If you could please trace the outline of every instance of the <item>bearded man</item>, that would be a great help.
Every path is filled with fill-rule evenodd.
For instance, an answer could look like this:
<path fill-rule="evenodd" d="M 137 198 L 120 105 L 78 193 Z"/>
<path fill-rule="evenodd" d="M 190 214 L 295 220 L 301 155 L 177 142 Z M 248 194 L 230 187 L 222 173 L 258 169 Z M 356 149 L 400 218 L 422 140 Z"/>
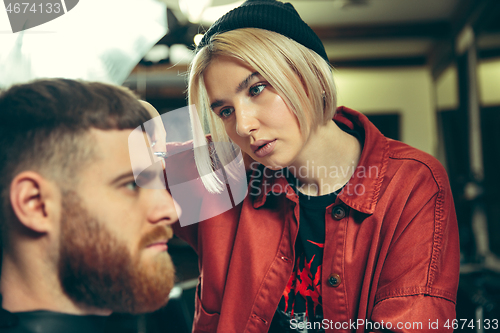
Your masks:
<path fill-rule="evenodd" d="M 167 248 L 167 242 L 172 236 L 170 225 L 178 220 L 174 200 L 166 190 L 147 184 L 158 182 L 164 173 L 141 167 L 141 188 L 135 183 L 138 170 L 132 170 L 129 137 L 133 130 L 151 119 L 151 115 L 129 90 L 111 85 L 60 79 L 51 79 L 15 86 L 0 94 L 0 177 L 1 205 L 0 212 L 2 261 L 0 283 L 1 301 L 0 332 L 73 332 L 101 332 L 104 328 L 105 316 L 112 312 L 141 313 L 153 311 L 165 305 L 174 280 L 174 270 Z M 134 161 L 134 169 L 141 162 Z"/>

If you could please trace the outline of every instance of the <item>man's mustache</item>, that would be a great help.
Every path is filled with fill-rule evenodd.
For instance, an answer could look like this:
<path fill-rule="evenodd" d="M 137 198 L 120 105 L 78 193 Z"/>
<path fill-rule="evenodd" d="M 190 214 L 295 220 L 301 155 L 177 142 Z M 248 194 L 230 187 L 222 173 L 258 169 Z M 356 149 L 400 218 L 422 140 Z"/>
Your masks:
<path fill-rule="evenodd" d="M 159 226 L 154 229 L 150 231 L 141 238 L 139 245 L 139 249 L 142 249 L 150 245 L 155 243 L 167 241 L 173 237 L 173 233 L 172 229 L 168 226 Z"/>

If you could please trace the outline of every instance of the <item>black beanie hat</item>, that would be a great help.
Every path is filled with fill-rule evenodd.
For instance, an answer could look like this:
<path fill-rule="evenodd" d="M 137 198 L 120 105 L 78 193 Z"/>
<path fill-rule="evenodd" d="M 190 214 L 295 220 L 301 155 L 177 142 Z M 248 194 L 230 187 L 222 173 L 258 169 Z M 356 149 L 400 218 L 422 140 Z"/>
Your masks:
<path fill-rule="evenodd" d="M 227 13 L 218 19 L 209 29 L 204 35 L 197 48 L 196 52 L 208 44 L 212 36 L 221 33 L 242 28 L 259 28 L 275 32 L 285 36 L 293 40 L 314 51 L 329 63 L 328 57 L 321 41 L 311 28 L 302 20 L 292 4 L 273 0 L 247 0 L 243 4 Z"/>

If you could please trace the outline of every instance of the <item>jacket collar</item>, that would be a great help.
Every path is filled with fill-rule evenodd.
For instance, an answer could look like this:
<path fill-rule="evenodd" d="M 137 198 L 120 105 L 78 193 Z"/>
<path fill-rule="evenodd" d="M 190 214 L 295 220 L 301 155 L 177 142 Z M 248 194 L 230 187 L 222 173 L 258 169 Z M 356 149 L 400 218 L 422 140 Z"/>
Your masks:
<path fill-rule="evenodd" d="M 366 214 L 373 214 L 379 198 L 381 186 L 387 168 L 388 158 L 388 150 L 389 146 L 387 138 L 383 136 L 380 132 L 368 119 L 365 115 L 351 109 L 344 107 L 339 107 L 335 115 L 334 120 L 339 123 L 343 124 L 349 128 L 358 132 L 364 137 L 364 144 L 358 165 L 353 175 L 339 196 L 339 199 L 352 208 Z"/>
<path fill-rule="evenodd" d="M 364 144 L 358 165 L 353 175 L 338 197 L 342 202 L 351 208 L 365 214 L 373 214 L 379 198 L 381 186 L 387 168 L 388 156 L 388 141 L 372 123 L 371 123 L 366 116 L 354 110 L 344 107 L 339 107 L 337 110 L 333 120 L 361 134 Z M 271 191 L 276 194 L 284 193 L 293 201 L 298 202 L 298 197 L 287 181 L 286 176 L 286 169 L 275 171 L 270 170 L 261 165 L 254 169 L 250 185 L 250 193 L 254 198 L 253 204 L 254 208 L 258 208 L 265 204 L 266 198 Z"/>
<path fill-rule="evenodd" d="M 257 168 L 252 168 L 253 172 L 250 178 L 249 183 L 250 195 L 254 198 L 253 203 L 254 208 L 259 208 L 264 205 L 268 196 L 272 191 L 274 195 L 285 194 L 290 199 L 298 203 L 298 196 L 290 185 L 287 179 L 287 168 L 274 171 L 266 168 L 261 164 L 256 163 L 252 164 L 257 166 Z"/>

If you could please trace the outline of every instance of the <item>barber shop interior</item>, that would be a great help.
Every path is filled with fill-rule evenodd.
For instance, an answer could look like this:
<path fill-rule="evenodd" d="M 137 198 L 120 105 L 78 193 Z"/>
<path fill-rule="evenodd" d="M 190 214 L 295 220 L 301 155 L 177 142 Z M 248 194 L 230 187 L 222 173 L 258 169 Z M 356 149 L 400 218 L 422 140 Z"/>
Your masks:
<path fill-rule="evenodd" d="M 500 329 L 500 137 L 500 0 L 230 0 L 7 0 L 0 7 L 0 122 L 6 138 L 51 136 L 36 148 L 89 134 L 96 137 L 85 141 L 98 163 L 111 163 L 120 146 L 107 141 L 101 154 L 98 133 L 133 131 L 127 139 L 124 133 L 125 164 L 133 178 L 119 190 L 93 189 L 78 174 L 91 169 L 93 157 L 61 186 L 62 196 L 50 197 L 51 175 L 34 156 L 11 165 L 10 149 L 0 152 L 2 204 L 1 227 L 2 259 L 0 332 L 79 332 L 56 323 L 98 316 L 100 327 L 83 331 L 112 333 L 375 332 L 488 332 Z M 100 256 L 123 240 L 134 244 L 129 257 Z M 103 228 L 77 227 L 69 240 L 67 224 L 84 222 L 87 217 Z M 53 267 L 54 279 L 37 285 L 35 277 Z M 135 235 L 146 248 L 138 251 L 132 239 L 134 218 L 138 219 Z M 149 184 L 150 166 L 156 165 L 159 184 Z M 134 152 L 133 133 L 139 133 L 144 147 Z M 59 148 L 39 160 L 57 163 Z M 104 164 L 91 175 L 97 181 L 107 173 Z M 49 219 L 53 201 L 62 211 Z M 112 291 L 100 300 L 98 289 Z M 80 203 L 64 198 L 74 192 Z M 102 234 L 116 231 L 112 242 Z M 85 121 L 74 117 L 95 112 Z M 0 149 L 11 145 L 1 136 Z M 74 189 L 62 191 L 75 179 Z M 36 330 L 38 320 L 48 329 Z M 32 258 L 47 248 L 47 254 Z"/>

